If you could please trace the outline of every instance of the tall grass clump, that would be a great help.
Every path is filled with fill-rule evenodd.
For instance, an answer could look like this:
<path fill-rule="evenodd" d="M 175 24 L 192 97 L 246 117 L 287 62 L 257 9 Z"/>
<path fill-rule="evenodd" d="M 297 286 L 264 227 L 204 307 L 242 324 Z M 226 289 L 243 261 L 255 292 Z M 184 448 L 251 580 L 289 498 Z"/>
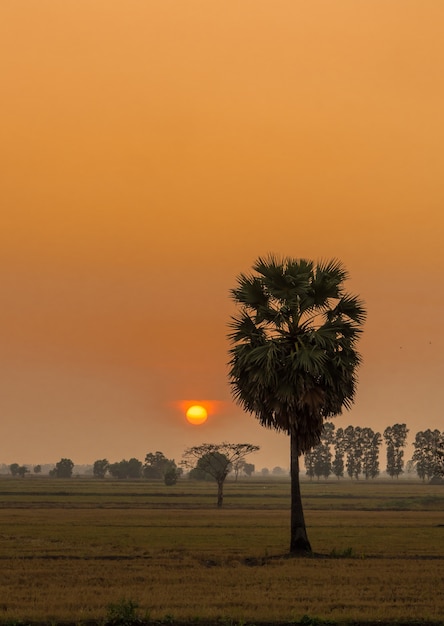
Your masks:
<path fill-rule="evenodd" d="M 123 598 L 117 603 L 110 603 L 107 607 L 107 613 L 105 622 L 106 626 L 132 626 L 143 623 L 143 621 L 138 614 L 137 611 L 139 604 L 131 600 L 127 600 Z"/>

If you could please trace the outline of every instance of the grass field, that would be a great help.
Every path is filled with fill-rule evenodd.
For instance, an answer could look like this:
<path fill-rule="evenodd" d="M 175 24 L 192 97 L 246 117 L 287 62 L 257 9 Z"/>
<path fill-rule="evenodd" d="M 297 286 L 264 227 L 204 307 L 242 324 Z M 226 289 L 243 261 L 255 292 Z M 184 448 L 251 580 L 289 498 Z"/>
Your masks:
<path fill-rule="evenodd" d="M 334 622 L 414 622 L 444 624 L 444 487 L 401 481 L 303 483 L 302 488 L 310 539 L 316 555 L 312 558 L 287 559 L 289 536 L 289 482 L 285 480 L 226 482 L 224 509 L 215 509 L 215 485 L 184 480 L 171 488 L 156 482 L 80 479 L 62 480 L 30 477 L 17 479 L 0 478 L 0 623 L 105 621 L 111 604 L 122 609 L 136 602 L 138 617 L 161 622 L 187 621 L 203 624 L 218 620 L 221 624 L 275 622 L 315 624 L 319 620 Z"/>

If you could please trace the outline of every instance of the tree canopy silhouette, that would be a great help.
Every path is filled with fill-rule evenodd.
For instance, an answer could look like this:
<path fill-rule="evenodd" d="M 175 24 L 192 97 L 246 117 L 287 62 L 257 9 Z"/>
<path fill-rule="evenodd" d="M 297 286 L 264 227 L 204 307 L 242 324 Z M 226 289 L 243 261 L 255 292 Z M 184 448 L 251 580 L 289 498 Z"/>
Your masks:
<path fill-rule="evenodd" d="M 281 258 L 272 255 L 255 261 L 252 274 L 239 274 L 236 287 L 230 292 L 240 312 L 231 319 L 229 377 L 235 400 L 264 426 L 285 432 L 290 436 L 291 462 L 291 530 L 290 553 L 311 553 L 311 548 L 307 535 L 301 499 L 299 479 L 299 456 L 319 443 L 325 419 L 336 415 L 353 404 L 356 385 L 356 370 L 361 360 L 356 346 L 366 315 L 363 303 L 356 297 L 345 292 L 343 285 L 348 275 L 342 263 L 337 260 L 316 263 L 305 259 Z"/>
<path fill-rule="evenodd" d="M 250 454 L 259 450 L 259 446 L 247 443 L 230 443 L 224 442 L 219 444 L 204 443 L 200 445 L 189 448 L 184 451 L 183 458 L 181 464 L 192 471 L 196 470 L 213 478 L 216 482 L 218 487 L 217 502 L 218 508 L 222 507 L 223 501 L 223 486 L 226 479 L 233 466 L 242 461 Z M 191 471 L 189 476 L 193 477 Z"/>

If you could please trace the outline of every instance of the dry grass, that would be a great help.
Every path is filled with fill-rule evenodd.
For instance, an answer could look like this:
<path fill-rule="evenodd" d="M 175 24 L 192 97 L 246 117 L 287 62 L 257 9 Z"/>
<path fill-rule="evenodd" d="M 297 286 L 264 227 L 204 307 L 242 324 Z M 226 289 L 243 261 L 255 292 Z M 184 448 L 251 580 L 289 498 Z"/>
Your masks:
<path fill-rule="evenodd" d="M 26 489 L 25 481 L 0 481 L 2 509 L 0 519 L 0 562 L 1 570 L 0 621 L 47 621 L 104 619 L 109 604 L 128 598 L 138 603 L 140 616 L 161 619 L 264 621 L 298 621 L 305 615 L 334 621 L 425 620 L 439 622 L 444 614 L 444 493 L 440 486 L 398 485 L 397 498 L 410 501 L 412 510 L 362 510 L 377 499 L 393 500 L 392 485 L 341 485 L 320 485 L 303 486 L 311 501 L 335 501 L 337 510 L 307 508 L 307 521 L 316 559 L 287 559 L 289 514 L 286 483 L 233 486 L 240 508 L 229 502 L 230 508 L 220 511 L 209 507 L 214 486 L 181 486 L 187 503 L 180 503 L 181 496 L 172 496 L 172 508 L 162 486 L 148 486 L 158 493 L 150 508 L 146 483 L 102 483 L 97 481 L 64 483 L 41 480 Z M 417 510 L 417 498 L 427 497 L 430 510 Z M 261 492 L 275 490 L 268 500 Z M 163 508 L 158 508 L 158 497 L 163 497 Z M 48 494 L 56 485 L 59 495 Z M 361 497 L 361 511 L 354 508 Z"/>

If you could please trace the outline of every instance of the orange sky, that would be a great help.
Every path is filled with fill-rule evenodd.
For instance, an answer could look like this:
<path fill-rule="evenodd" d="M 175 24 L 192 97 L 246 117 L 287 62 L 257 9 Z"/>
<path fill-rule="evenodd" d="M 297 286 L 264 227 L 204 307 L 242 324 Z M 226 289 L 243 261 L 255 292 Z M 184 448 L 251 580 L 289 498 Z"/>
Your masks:
<path fill-rule="evenodd" d="M 287 437 L 266 431 L 231 402 L 226 377 L 228 317 L 233 310 L 228 295 L 238 273 L 249 269 L 257 256 L 270 252 L 299 257 L 340 257 L 351 273 L 350 289 L 366 299 L 369 316 L 361 346 L 364 361 L 355 408 L 336 420 L 337 425 L 368 425 L 378 429 L 403 420 L 413 433 L 422 428 L 444 428 L 441 400 L 443 369 L 443 292 L 444 160 L 443 3 L 423 0 L 322 1 L 92 0 L 2 0 L 0 7 L 0 189 L 1 207 L 0 252 L 0 402 L 1 462 L 44 463 L 68 456 L 76 463 L 88 463 L 105 456 L 112 461 L 160 450 L 179 461 L 184 447 L 208 441 L 250 442 L 263 448 L 251 461 L 258 466 L 288 465 Z M 189 398 L 218 401 L 217 410 L 202 427 L 191 427 L 185 420 L 178 403 Z"/>

